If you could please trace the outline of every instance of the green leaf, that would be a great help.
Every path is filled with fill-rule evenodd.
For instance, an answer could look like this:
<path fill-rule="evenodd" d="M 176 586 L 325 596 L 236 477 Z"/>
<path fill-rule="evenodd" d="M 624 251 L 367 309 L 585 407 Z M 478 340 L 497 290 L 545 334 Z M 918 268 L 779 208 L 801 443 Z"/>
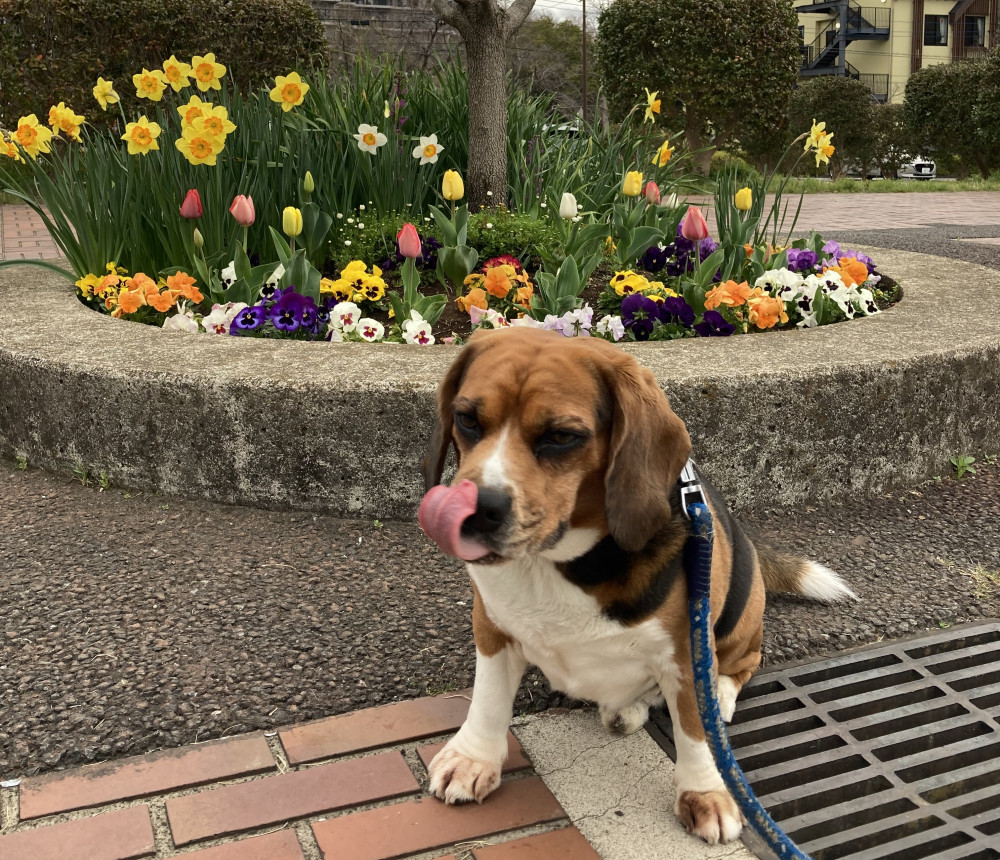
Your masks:
<path fill-rule="evenodd" d="M 40 260 L 17 259 L 19 260 L 0 260 L 0 269 L 12 267 L 16 266 L 29 265 L 47 269 L 61 275 L 74 283 L 78 279 L 75 274 L 55 264 Z"/>

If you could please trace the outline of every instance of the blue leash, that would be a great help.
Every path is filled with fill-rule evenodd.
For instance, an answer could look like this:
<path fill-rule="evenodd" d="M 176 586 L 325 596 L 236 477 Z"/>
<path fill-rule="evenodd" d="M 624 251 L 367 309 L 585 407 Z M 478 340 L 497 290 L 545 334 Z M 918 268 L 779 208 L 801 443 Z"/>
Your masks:
<path fill-rule="evenodd" d="M 712 517 L 704 500 L 688 503 L 688 496 L 703 498 L 690 459 L 682 475 L 681 505 L 691 523 L 691 533 L 684 546 L 684 564 L 687 576 L 690 605 L 690 632 L 694 683 L 699 711 L 713 757 L 726 785 L 750 825 L 779 857 L 810 860 L 809 856 L 798 848 L 771 817 L 755 796 L 731 750 L 719 708 L 714 674 L 710 600 L 711 565 L 714 533 Z"/>

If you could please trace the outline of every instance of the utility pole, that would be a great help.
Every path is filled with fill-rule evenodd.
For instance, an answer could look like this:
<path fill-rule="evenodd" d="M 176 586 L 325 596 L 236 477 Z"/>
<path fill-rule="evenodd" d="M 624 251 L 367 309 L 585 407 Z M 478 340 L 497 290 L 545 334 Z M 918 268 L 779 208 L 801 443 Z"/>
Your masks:
<path fill-rule="evenodd" d="M 583 103 L 582 112 L 584 122 L 586 123 L 588 119 L 587 71 L 587 23 L 586 0 L 582 0 L 582 99 Z"/>

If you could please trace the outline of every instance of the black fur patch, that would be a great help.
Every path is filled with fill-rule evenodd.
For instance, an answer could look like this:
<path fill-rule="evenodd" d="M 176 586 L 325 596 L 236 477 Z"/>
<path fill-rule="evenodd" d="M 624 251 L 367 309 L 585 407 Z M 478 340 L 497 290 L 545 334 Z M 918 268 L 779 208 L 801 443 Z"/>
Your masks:
<path fill-rule="evenodd" d="M 730 515 L 723 500 L 718 493 L 703 477 L 699 476 L 710 497 L 716 516 L 716 527 L 721 526 L 727 537 L 731 548 L 732 558 L 729 587 L 723 609 L 713 628 L 716 639 L 722 639 L 734 630 L 744 611 L 752 590 L 754 567 L 754 550 L 751 542 L 736 519 Z"/>

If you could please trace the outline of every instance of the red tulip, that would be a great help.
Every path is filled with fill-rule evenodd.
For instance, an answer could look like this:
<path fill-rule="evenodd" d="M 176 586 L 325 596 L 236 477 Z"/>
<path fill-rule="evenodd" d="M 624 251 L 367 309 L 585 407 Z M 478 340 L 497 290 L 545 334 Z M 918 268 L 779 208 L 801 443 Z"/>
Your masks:
<path fill-rule="evenodd" d="M 397 235 L 397 240 L 400 254 L 406 258 L 413 259 L 421 256 L 422 250 L 419 235 L 414 225 L 409 223 L 405 223 Z"/>
<path fill-rule="evenodd" d="M 190 219 L 200 218 L 203 213 L 202 204 L 199 193 L 197 189 L 191 189 L 188 192 L 180 208 L 180 215 L 185 218 Z"/>
<path fill-rule="evenodd" d="M 708 226 L 700 210 L 695 206 L 690 206 L 683 220 L 681 227 L 682 236 L 692 241 L 699 241 L 705 239 L 709 236 Z"/>
<path fill-rule="evenodd" d="M 660 202 L 660 191 L 657 185 L 654 181 L 648 181 L 645 186 L 644 191 L 644 195 L 646 200 L 649 205 L 658 205 Z"/>
<path fill-rule="evenodd" d="M 234 199 L 229 210 L 239 225 L 247 228 L 255 222 L 255 211 L 252 197 L 241 195 L 237 195 Z"/>

